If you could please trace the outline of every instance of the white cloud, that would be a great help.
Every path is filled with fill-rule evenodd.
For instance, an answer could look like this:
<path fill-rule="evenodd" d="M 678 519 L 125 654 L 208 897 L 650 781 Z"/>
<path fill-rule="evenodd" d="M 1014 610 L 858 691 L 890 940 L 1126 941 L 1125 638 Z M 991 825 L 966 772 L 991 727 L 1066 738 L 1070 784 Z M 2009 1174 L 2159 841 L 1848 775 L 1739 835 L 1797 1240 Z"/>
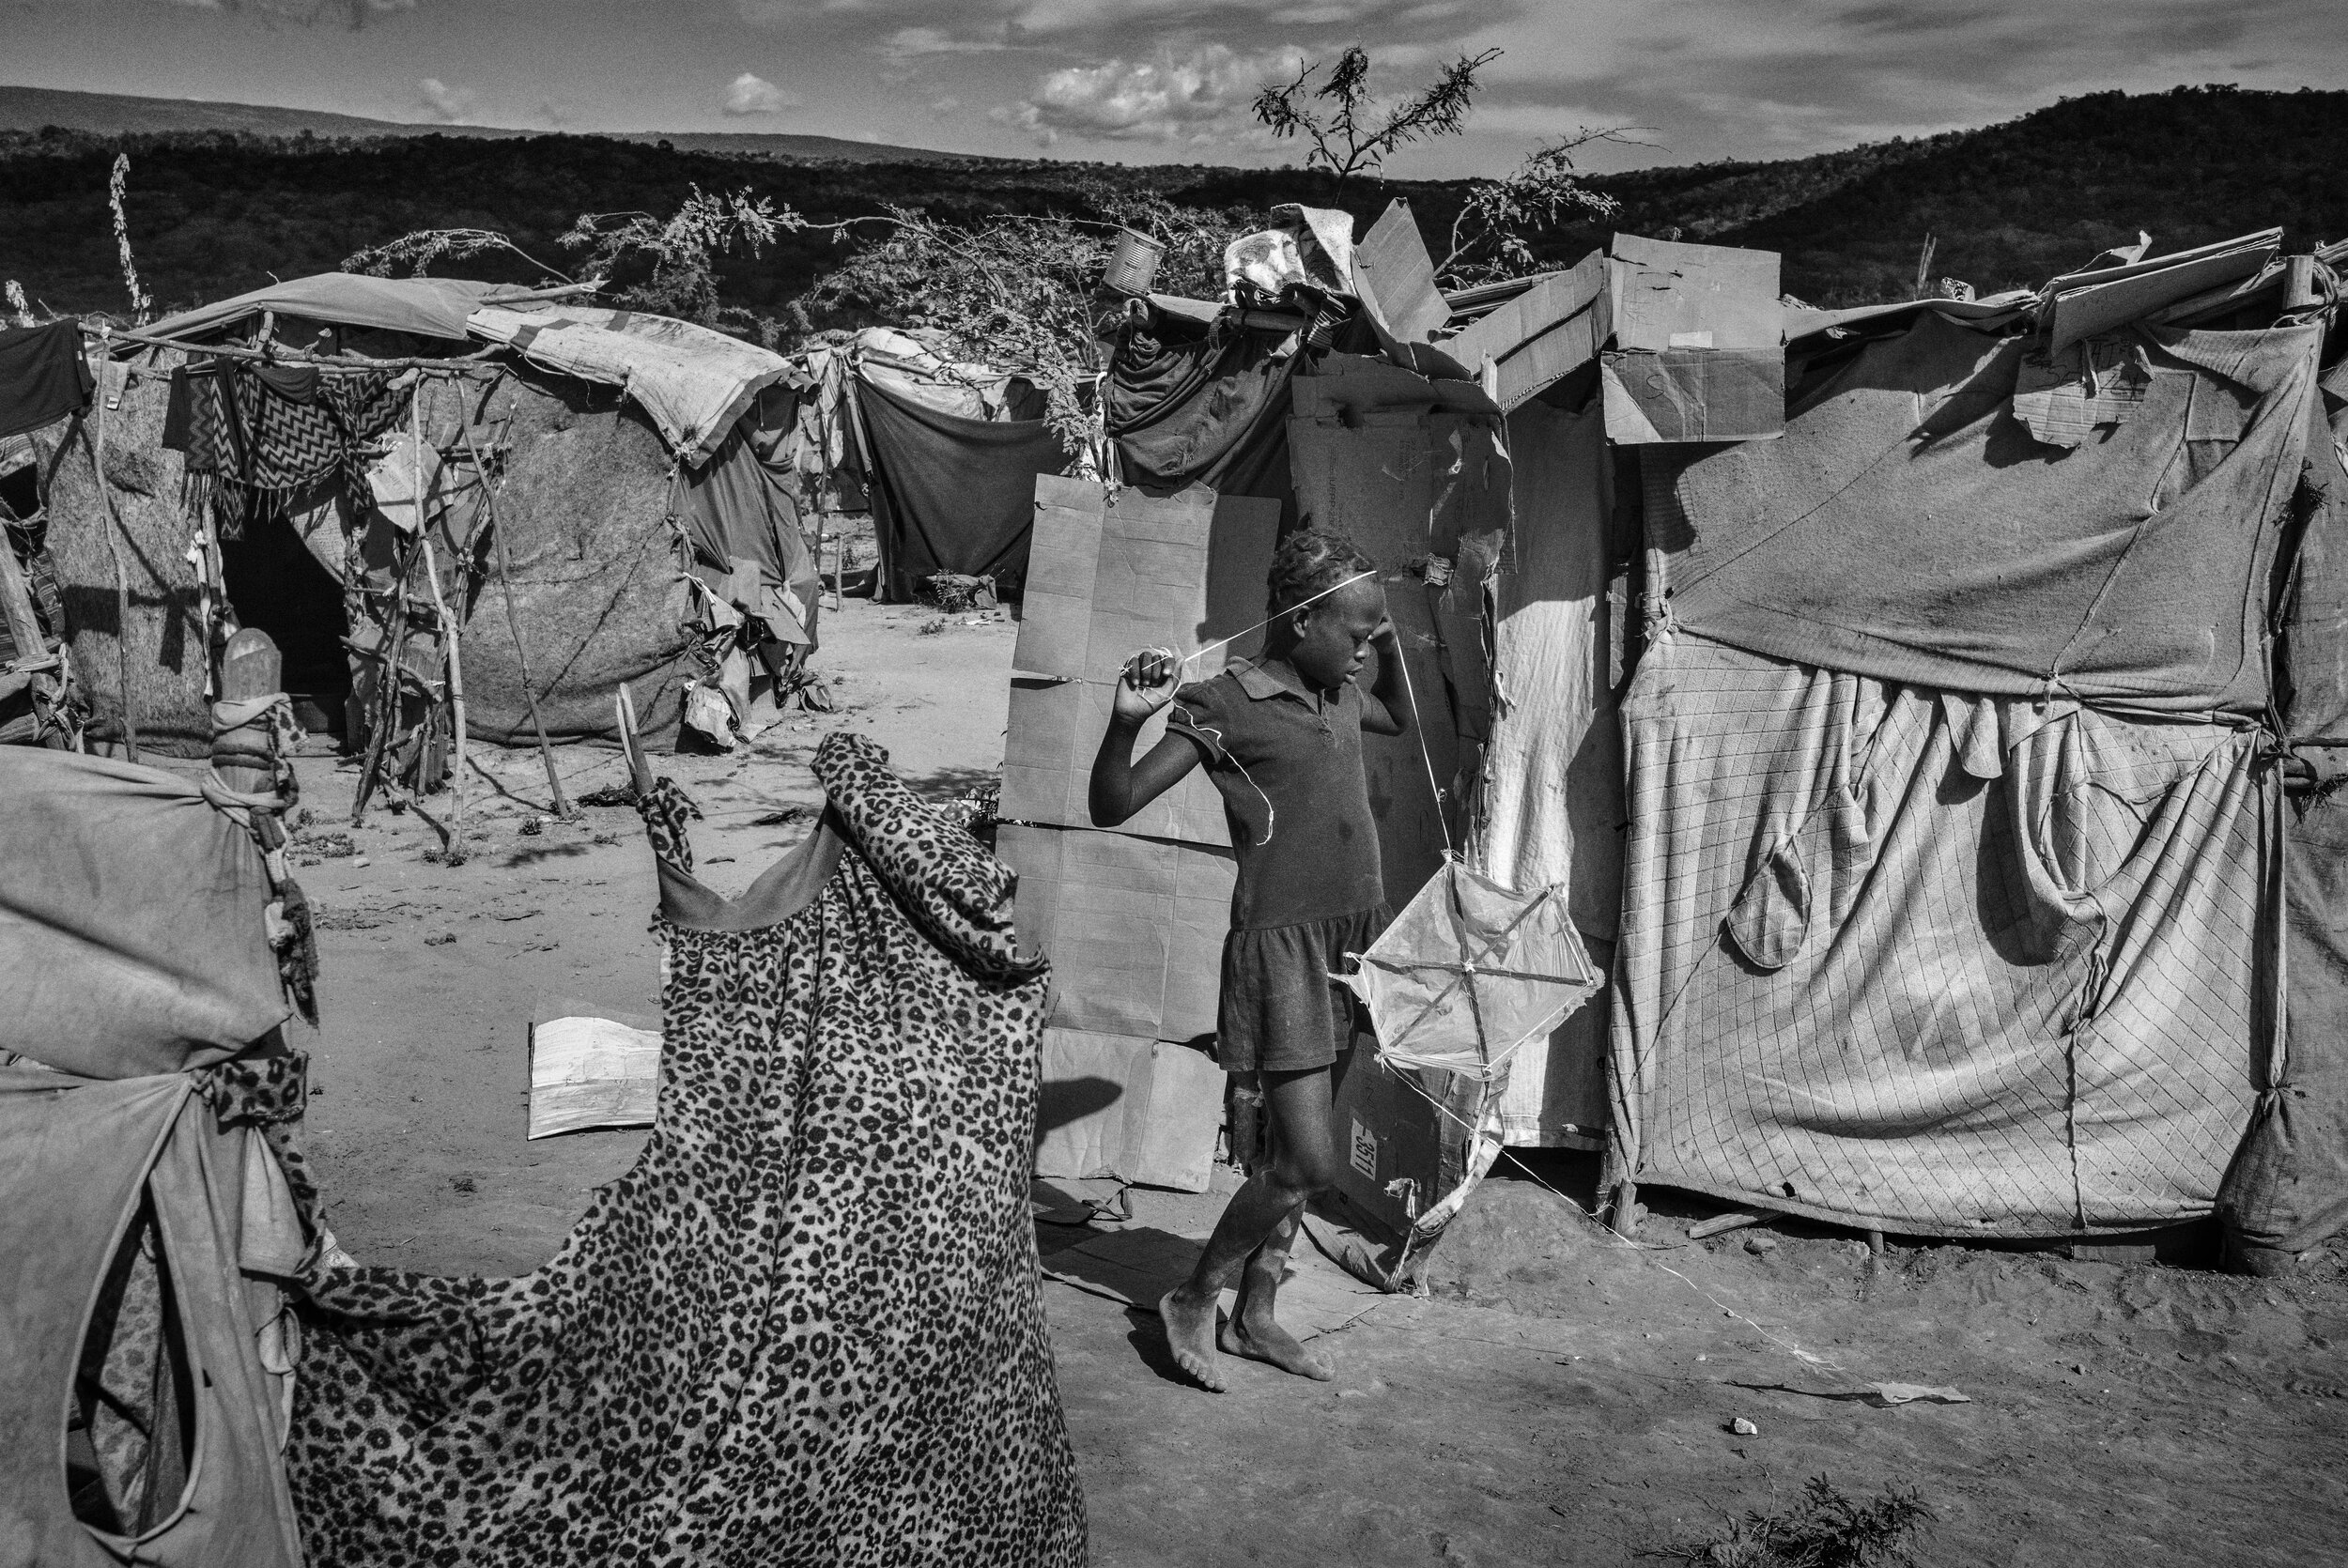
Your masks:
<path fill-rule="evenodd" d="M 452 87 L 436 77 L 427 77 L 418 83 L 419 101 L 429 118 L 451 123 L 464 122 L 470 116 L 477 99 L 477 93 L 471 88 Z"/>
<path fill-rule="evenodd" d="M 741 116 L 777 114 L 799 106 L 801 99 L 751 72 L 744 71 L 729 85 L 721 103 L 722 114 L 732 116 Z"/>
<path fill-rule="evenodd" d="M 928 55 L 993 53 L 1007 47 L 999 35 L 994 38 L 959 36 L 932 26 L 909 26 L 897 29 L 882 45 L 881 52 L 893 57 L 909 58 Z"/>
<path fill-rule="evenodd" d="M 961 100 L 949 96 L 933 101 L 928 107 L 932 115 L 941 117 L 951 114 L 961 107 Z"/>
<path fill-rule="evenodd" d="M 1031 98 L 991 114 L 996 121 L 1028 131 L 1042 146 L 1050 146 L 1062 134 L 1097 140 L 1173 142 L 1230 140 L 1250 134 L 1253 125 L 1250 107 L 1260 85 L 1296 69 L 1302 54 L 1293 48 L 1272 49 L 1244 56 L 1221 44 L 1209 44 L 1178 55 L 1168 52 L 1146 60 L 1111 59 L 1096 65 L 1064 68 L 1043 76 Z"/>

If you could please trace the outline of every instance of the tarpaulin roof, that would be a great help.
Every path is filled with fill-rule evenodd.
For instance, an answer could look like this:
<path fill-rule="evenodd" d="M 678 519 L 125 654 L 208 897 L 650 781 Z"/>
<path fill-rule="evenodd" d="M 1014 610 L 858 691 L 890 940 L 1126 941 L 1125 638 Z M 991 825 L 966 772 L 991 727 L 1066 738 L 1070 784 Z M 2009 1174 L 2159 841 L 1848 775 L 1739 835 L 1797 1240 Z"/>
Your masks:
<path fill-rule="evenodd" d="M 141 330 L 144 335 L 193 341 L 265 311 L 318 322 L 397 331 L 462 342 L 467 336 L 467 317 L 484 304 L 498 300 L 541 296 L 544 292 L 520 285 L 446 278 L 393 279 L 337 272 L 295 279 L 196 308 Z"/>
<path fill-rule="evenodd" d="M 1650 517 L 1676 624 L 1752 652 L 1884 679 L 2000 696 L 2061 695 L 2170 712 L 2262 709 L 2269 689 L 2262 639 L 2270 565 L 2307 442 L 2322 331 L 2314 326 L 2232 333 L 2146 329 L 2130 337 L 2124 407 L 2076 400 L 2080 445 L 2045 445 L 2016 414 L 2017 377 L 2060 392 L 2062 366 L 2025 365 L 2028 340 L 1988 336 L 1927 312 L 1908 332 L 1870 345 L 1792 408 L 1781 440 L 1695 449 Z"/>
<path fill-rule="evenodd" d="M 687 464 L 698 466 L 717 451 L 757 392 L 790 374 L 789 361 L 765 348 L 688 322 L 651 314 L 564 303 L 520 309 L 491 306 L 474 311 L 465 325 L 474 336 L 509 345 L 535 363 L 588 380 L 621 386 L 650 415 L 673 451 Z"/>

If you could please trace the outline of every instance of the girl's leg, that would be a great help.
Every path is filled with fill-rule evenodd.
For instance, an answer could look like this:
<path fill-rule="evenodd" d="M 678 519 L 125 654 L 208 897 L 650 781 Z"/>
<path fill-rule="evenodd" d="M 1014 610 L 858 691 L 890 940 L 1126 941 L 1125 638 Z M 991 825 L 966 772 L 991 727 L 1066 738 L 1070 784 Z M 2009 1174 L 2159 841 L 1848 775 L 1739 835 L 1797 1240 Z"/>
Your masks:
<path fill-rule="evenodd" d="M 1216 1361 L 1217 1299 L 1221 1290 L 1235 1284 L 1254 1255 L 1277 1235 L 1283 1237 L 1267 1264 L 1274 1287 L 1306 1199 L 1333 1183 L 1336 1173 L 1330 1067 L 1259 1074 L 1273 1135 L 1273 1157 L 1236 1194 L 1221 1218 L 1191 1279 L 1163 1298 L 1159 1308 L 1177 1361 L 1213 1391 L 1226 1387 Z M 1261 1319 L 1270 1323 L 1269 1290 Z"/>

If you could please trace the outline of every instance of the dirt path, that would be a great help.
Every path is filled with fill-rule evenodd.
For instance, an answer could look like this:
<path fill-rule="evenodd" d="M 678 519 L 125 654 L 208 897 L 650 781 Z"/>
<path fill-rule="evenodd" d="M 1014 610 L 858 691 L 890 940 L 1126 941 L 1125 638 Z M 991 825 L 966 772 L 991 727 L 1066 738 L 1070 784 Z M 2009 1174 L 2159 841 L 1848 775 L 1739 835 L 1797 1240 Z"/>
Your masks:
<path fill-rule="evenodd" d="M 2276 1285 L 2185 1270 L 1941 1249 L 1869 1261 L 1861 1243 L 1817 1234 L 1634 1253 L 1613 1245 L 1532 1182 L 1494 1180 L 1443 1244 L 1430 1299 L 1380 1297 L 1307 1254 L 1287 1292 L 1291 1311 L 1339 1361 L 1336 1382 L 1312 1386 L 1249 1363 L 1221 1397 L 1187 1387 L 1161 1351 L 1153 1320 L 1108 1296 L 1149 1300 L 1185 1268 L 1222 1199 L 1142 1192 L 1135 1221 L 1108 1230 L 1083 1224 L 1074 1191 L 1039 1185 L 1047 1283 L 1056 1349 L 1102 1565 L 1629 1563 L 1636 1553 L 1794 1495 L 1820 1472 L 1857 1497 L 1890 1482 L 1915 1485 L 1940 1517 L 1922 1557 L 1934 1564 L 2334 1563 L 2348 1560 L 2348 1273 Z M 469 864 L 438 865 L 422 823 L 378 812 L 348 857 L 301 871 L 323 915 L 325 1027 L 317 1038 L 309 1135 L 340 1240 L 364 1262 L 438 1272 L 522 1272 L 550 1254 L 595 1185 L 626 1168 L 642 1135 L 612 1132 L 526 1142 L 526 1033 L 534 1009 L 556 1001 L 645 1022 L 657 1017 L 652 865 L 632 810 L 590 808 L 584 826 L 519 831 L 546 796 L 532 753 L 492 753 Z M 991 775 L 999 759 L 1012 630 L 852 603 L 825 628 L 842 713 L 770 731 L 741 757 L 662 760 L 707 813 L 694 838 L 706 880 L 734 892 L 801 835 L 817 796 L 803 764 L 825 731 L 848 725 L 877 737 L 918 788 L 949 798 Z M 1877 1380 L 1955 1386 L 1972 1402 L 1879 1408 L 1815 1395 Z M 302 762 L 304 800 L 330 829 L 347 820 L 352 773 L 321 757 Z M 621 781 L 616 754 L 575 749 L 561 759 L 575 792 Z M 1684 1240 L 1682 1229 L 1659 1221 L 1652 1240 Z M 1805 1363 L 1785 1344 L 1841 1365 Z"/>

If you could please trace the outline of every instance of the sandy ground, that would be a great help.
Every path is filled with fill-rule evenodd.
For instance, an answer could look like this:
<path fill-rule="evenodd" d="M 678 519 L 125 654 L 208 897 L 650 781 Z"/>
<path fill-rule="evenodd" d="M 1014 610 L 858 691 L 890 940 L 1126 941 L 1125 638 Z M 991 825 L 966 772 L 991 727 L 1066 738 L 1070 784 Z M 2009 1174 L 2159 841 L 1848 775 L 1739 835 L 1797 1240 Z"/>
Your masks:
<path fill-rule="evenodd" d="M 1921 1557 L 1935 1564 L 2348 1562 L 2348 1271 L 2333 1259 L 2289 1284 L 2018 1253 L 1895 1248 L 1884 1259 L 1822 1228 L 1734 1234 L 1692 1246 L 1661 1195 L 1644 1252 L 1611 1243 L 1555 1192 L 1520 1175 L 1490 1182 L 1441 1247 L 1429 1297 L 1380 1297 L 1309 1253 L 1287 1289 L 1290 1314 L 1339 1365 L 1336 1382 L 1312 1385 L 1246 1363 L 1221 1397 L 1193 1389 L 1173 1371 L 1151 1319 L 1118 1299 L 1151 1300 L 1186 1268 L 1222 1198 L 1140 1191 L 1131 1222 L 1086 1224 L 1083 1184 L 1038 1185 L 1046 1297 L 1070 1424 L 1084 1475 L 1100 1565 L 1618 1563 L 1792 1497 L 1817 1473 L 1855 1495 L 1912 1484 L 1939 1516 Z M 355 848 L 300 873 L 323 913 L 324 1027 L 316 1038 L 309 1136 L 340 1240 L 362 1260 L 428 1271 L 519 1273 L 550 1255 L 595 1186 L 626 1168 L 642 1135 L 616 1131 L 526 1142 L 526 1028 L 548 1006 L 647 1021 L 657 1016 L 652 861 L 631 810 L 588 809 L 583 825 L 518 831 L 547 802 L 534 754 L 492 752 L 474 782 L 468 863 L 439 865 L 423 823 L 377 811 Z M 694 834 L 705 878 L 731 893 L 806 830 L 770 818 L 818 800 L 803 764 L 824 732 L 846 725 L 875 735 L 924 792 L 959 796 L 999 762 L 1012 627 L 851 602 L 825 629 L 841 714 L 797 716 L 738 756 L 663 760 L 708 815 Z M 301 763 L 304 799 L 329 830 L 347 821 L 353 771 L 322 755 Z M 1884 1381 L 1954 1387 L 1970 1403 L 1880 1407 L 1835 1395 Z M 617 755 L 576 748 L 559 756 L 573 792 L 621 782 Z"/>

